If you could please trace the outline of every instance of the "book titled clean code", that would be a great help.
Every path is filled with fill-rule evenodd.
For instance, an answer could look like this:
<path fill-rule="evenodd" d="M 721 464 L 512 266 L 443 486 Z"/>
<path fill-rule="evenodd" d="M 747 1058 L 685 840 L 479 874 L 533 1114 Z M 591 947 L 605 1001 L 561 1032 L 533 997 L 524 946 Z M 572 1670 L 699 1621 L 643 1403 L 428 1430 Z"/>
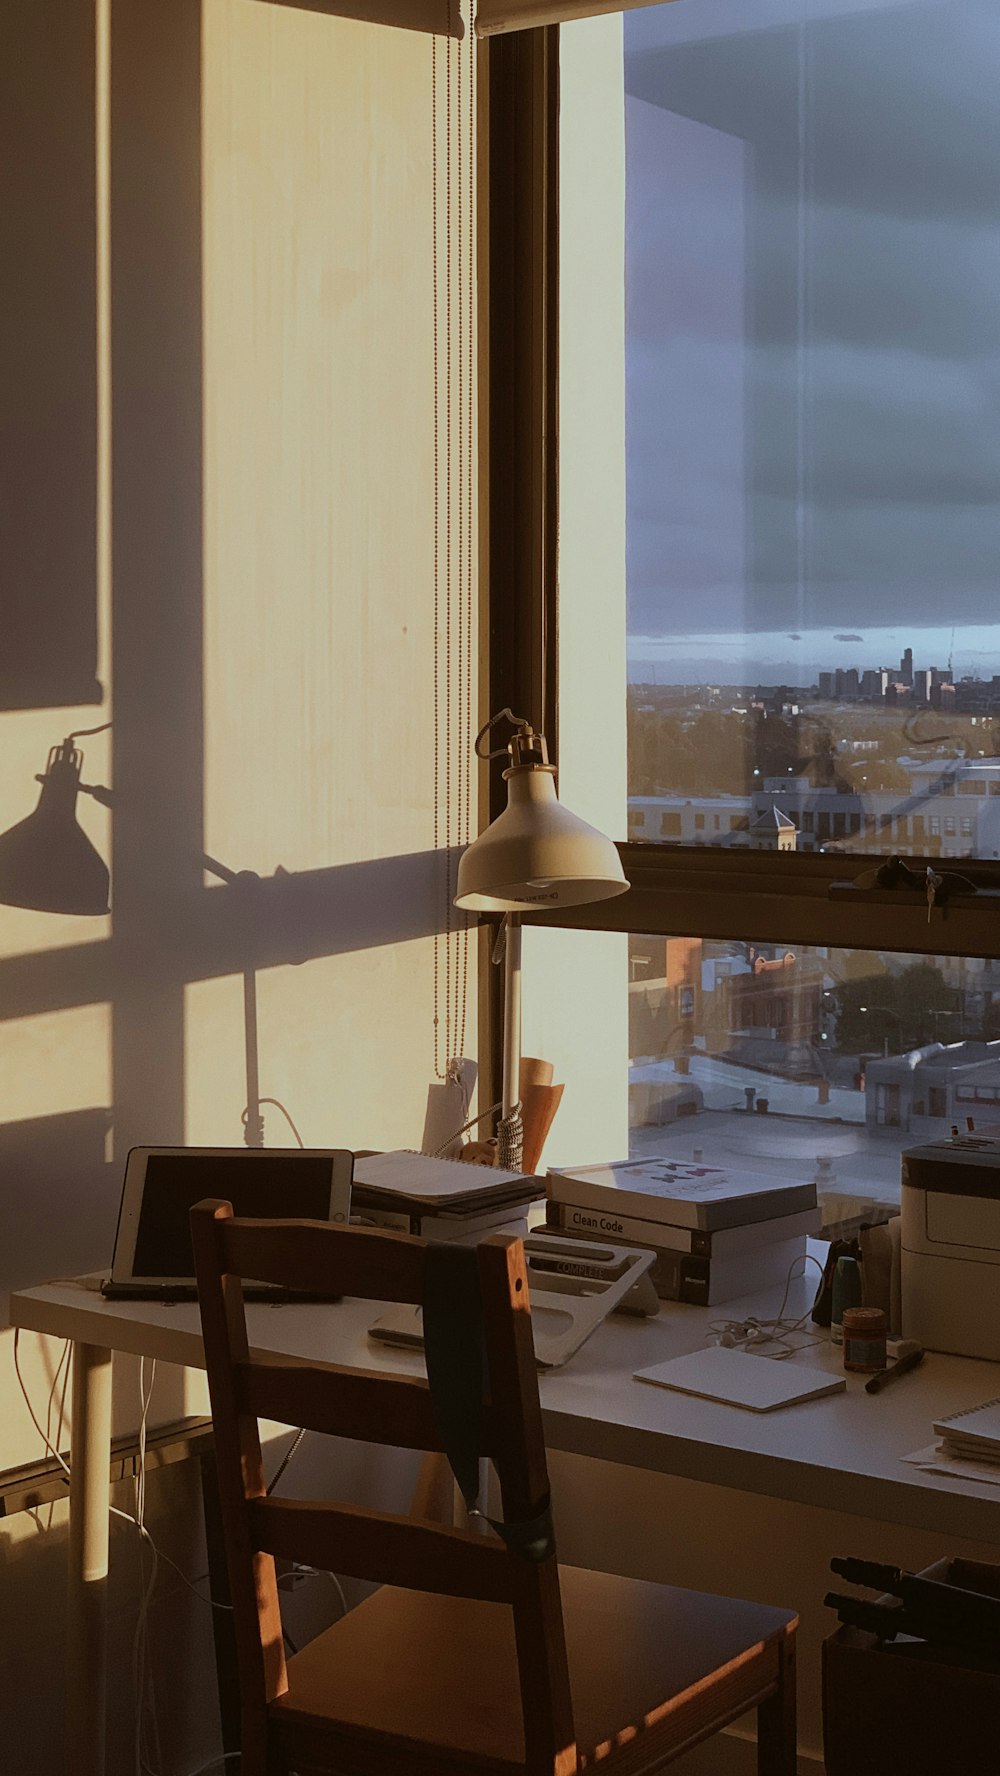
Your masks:
<path fill-rule="evenodd" d="M 759 1222 L 707 1232 L 695 1228 L 623 1216 L 611 1210 L 596 1209 L 568 1201 L 549 1201 L 546 1206 L 546 1225 L 587 1236 L 630 1242 L 704 1256 L 726 1257 L 802 1235 L 811 1236 L 818 1234 L 821 1227 L 821 1211 L 817 1208 L 796 1211 Z"/>
<path fill-rule="evenodd" d="M 777 1182 L 769 1175 L 720 1168 L 693 1162 L 655 1158 L 584 1167 L 550 1169 L 546 1180 L 549 1199 L 617 1213 L 643 1220 L 709 1231 L 763 1221 L 788 1213 L 816 1207 L 816 1182 Z"/>
<path fill-rule="evenodd" d="M 806 1250 L 805 1234 L 800 1235 L 724 1257 L 700 1255 L 642 1242 L 655 1253 L 649 1275 L 660 1300 L 698 1306 L 710 1306 L 755 1294 L 772 1287 L 784 1287 L 796 1265 L 801 1269 Z M 595 1234 L 562 1228 L 558 1231 L 566 1239 L 597 1242 Z"/>

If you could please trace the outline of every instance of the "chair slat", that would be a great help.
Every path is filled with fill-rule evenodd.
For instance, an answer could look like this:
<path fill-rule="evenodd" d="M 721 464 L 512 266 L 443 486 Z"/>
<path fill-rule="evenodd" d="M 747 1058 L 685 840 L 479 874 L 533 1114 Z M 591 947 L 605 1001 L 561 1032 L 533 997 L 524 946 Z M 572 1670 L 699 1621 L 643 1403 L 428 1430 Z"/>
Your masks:
<path fill-rule="evenodd" d="M 245 1412 L 312 1431 L 394 1447 L 442 1452 L 443 1446 L 426 1379 L 388 1375 L 281 1356 L 271 1356 L 235 1365 L 239 1407 Z M 483 1455 L 492 1454 L 493 1414 L 487 1405 L 482 1415 Z"/>
<path fill-rule="evenodd" d="M 243 1219 L 220 1222 L 223 1261 L 229 1274 L 286 1288 L 322 1291 L 361 1298 L 417 1304 L 423 1299 L 424 1243 L 407 1235 L 307 1221 L 296 1222 Z"/>
<path fill-rule="evenodd" d="M 500 1541 L 488 1539 L 464 1531 L 343 1504 L 334 1506 L 319 1502 L 267 1497 L 247 1502 L 252 1541 L 259 1551 L 344 1575 L 429 1592 L 512 1604 L 521 1593 L 519 1566 Z"/>

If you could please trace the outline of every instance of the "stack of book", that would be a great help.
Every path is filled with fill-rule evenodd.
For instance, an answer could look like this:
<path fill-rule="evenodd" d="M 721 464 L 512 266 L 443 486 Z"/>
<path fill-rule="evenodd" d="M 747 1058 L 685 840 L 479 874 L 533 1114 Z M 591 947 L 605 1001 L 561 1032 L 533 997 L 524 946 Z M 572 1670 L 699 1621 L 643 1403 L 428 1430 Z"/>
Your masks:
<path fill-rule="evenodd" d="M 710 1306 L 785 1282 L 794 1261 L 804 1255 L 806 1236 L 820 1231 L 815 1182 L 781 1182 L 767 1176 L 670 1159 L 647 1159 L 590 1167 L 550 1169 L 547 1180 L 546 1224 L 561 1234 L 594 1240 L 621 1241 L 654 1249 L 655 1261 L 650 1274 L 660 1299 Z"/>
<path fill-rule="evenodd" d="M 545 1195 L 545 1181 L 536 1176 L 403 1151 L 357 1157 L 355 1162 L 351 1201 L 352 1221 L 434 1239 L 471 1238 L 501 1227 L 524 1232 L 529 1204 Z"/>

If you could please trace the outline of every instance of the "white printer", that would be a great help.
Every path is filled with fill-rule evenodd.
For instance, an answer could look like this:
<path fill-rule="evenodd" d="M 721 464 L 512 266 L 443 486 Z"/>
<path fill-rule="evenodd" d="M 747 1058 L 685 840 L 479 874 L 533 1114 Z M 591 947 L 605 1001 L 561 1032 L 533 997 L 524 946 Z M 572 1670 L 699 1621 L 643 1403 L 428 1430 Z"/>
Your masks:
<path fill-rule="evenodd" d="M 1000 1137 L 968 1134 L 910 1149 L 901 1155 L 901 1308 L 903 1337 L 915 1339 L 929 1349 L 1000 1361 Z"/>

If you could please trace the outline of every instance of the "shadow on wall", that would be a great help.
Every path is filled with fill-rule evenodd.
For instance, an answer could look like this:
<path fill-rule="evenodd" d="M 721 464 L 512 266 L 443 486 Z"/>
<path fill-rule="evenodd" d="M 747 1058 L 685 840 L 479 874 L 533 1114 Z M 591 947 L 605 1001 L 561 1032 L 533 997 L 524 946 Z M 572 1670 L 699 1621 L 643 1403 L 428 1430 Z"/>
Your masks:
<path fill-rule="evenodd" d="M 110 937 L 0 960 L 0 1019 L 9 1020 L 90 1005 L 110 1007 L 112 1104 L 10 1121 L 0 1129 L 0 1290 L 109 1263 L 125 1156 L 132 1145 L 181 1143 L 185 1133 L 185 988 L 193 982 L 417 938 L 441 927 L 443 855 L 429 853 L 267 878 L 248 895 L 204 882 L 204 846 L 201 31 L 201 0 L 124 0 L 111 8 L 111 631 L 112 704 L 90 718 L 93 725 L 113 713 L 112 926 Z M 94 19 L 73 0 L 38 0 L 15 7 L 18 53 L 8 60 L 14 99 L 4 112 L 10 154 L 0 154 L 0 272 L 26 320 L 20 337 L 0 336 L 4 373 L 11 368 L 13 438 L 2 456 L 11 472 L 0 571 L 14 593 L 0 679 L 3 707 L 28 710 L 94 699 L 97 625 L 95 582 L 97 382 L 95 355 Z M 53 716 L 52 743 L 64 737 L 66 707 Z M 110 1129 L 115 1161 L 105 1160 Z"/>
<path fill-rule="evenodd" d="M 82 705 L 101 701 L 97 670 L 96 498 L 97 453 L 96 266 L 93 82 L 85 77 L 94 60 L 94 18 L 77 0 L 46 0 L 35 4 L 16 3 L 4 8 L 4 100 L 0 108 L 0 262 L 4 283 L 0 340 L 0 583 L 3 609 L 0 648 L 0 710 Z"/>

